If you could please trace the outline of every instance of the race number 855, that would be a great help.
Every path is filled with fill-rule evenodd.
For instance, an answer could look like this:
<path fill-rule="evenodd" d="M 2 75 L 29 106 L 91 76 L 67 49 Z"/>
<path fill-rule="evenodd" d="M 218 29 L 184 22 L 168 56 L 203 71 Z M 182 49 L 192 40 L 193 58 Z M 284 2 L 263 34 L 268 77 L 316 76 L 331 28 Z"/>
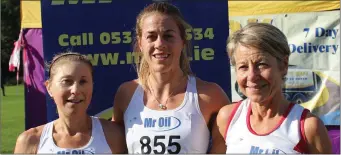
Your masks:
<path fill-rule="evenodd" d="M 150 137 L 146 136 L 144 136 L 140 138 L 141 148 L 141 152 L 144 154 L 150 154 L 152 150 L 155 155 L 156 154 L 165 154 L 166 148 L 165 142 L 164 144 L 162 141 L 164 138 L 165 140 L 165 136 L 156 136 L 155 135 L 153 144 L 152 144 L 151 145 L 151 140 Z M 169 138 L 168 147 L 172 147 L 175 146 L 175 151 L 174 151 L 171 149 L 167 149 L 168 153 L 171 154 L 177 154 L 179 153 L 181 149 L 181 145 L 177 142 L 176 142 L 173 140 L 180 139 L 180 135 L 171 135 Z M 153 151 L 151 146 L 152 145 L 153 145 L 153 149 L 159 146 L 161 147 L 161 151 L 155 150 L 155 149 Z"/>

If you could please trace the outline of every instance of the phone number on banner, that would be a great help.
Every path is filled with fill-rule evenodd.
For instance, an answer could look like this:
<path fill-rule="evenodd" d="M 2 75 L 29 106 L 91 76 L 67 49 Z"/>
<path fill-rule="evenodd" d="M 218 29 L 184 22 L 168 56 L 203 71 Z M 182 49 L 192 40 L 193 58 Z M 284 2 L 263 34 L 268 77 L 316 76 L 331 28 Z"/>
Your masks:
<path fill-rule="evenodd" d="M 93 45 L 94 43 L 94 33 L 92 32 L 82 32 L 84 33 L 72 34 L 63 34 L 59 35 L 58 40 L 59 45 L 63 47 L 68 46 L 82 46 Z M 128 44 L 132 43 L 133 40 L 132 35 L 132 31 L 124 31 L 122 32 L 103 32 L 99 34 L 99 40 L 102 45 L 115 44 Z M 186 29 L 186 40 L 195 40 L 197 41 L 206 39 L 210 40 L 214 39 L 214 32 L 213 28 L 194 28 L 190 29 Z"/>

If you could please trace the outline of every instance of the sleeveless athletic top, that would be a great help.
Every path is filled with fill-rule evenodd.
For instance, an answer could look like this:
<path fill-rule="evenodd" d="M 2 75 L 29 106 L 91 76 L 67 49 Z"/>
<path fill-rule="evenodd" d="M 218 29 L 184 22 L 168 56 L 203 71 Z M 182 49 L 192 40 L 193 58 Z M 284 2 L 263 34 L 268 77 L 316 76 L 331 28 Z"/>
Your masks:
<path fill-rule="evenodd" d="M 279 154 L 286 153 L 284 154 L 293 153 L 306 153 L 307 149 L 307 145 L 306 140 L 304 134 L 304 119 L 308 110 L 300 106 L 301 105 L 291 103 L 286 112 L 278 124 L 277 127 L 268 133 L 262 134 L 258 134 L 251 128 L 250 121 L 250 114 L 251 110 L 250 101 L 247 99 L 236 104 L 234 109 L 233 109 L 227 124 L 227 130 L 225 134 L 225 141 L 227 146 L 226 153 L 239 153 L 262 154 Z"/>
<path fill-rule="evenodd" d="M 57 146 L 54 142 L 52 135 L 53 127 L 53 121 L 49 123 L 47 123 L 44 127 L 41 135 L 37 153 L 41 153 L 60 154 L 97 154 L 112 153 L 110 148 L 105 138 L 101 123 L 99 119 L 95 117 L 91 117 L 92 121 L 92 132 L 91 137 L 89 141 L 85 146 L 78 148 L 61 148 Z"/>
<path fill-rule="evenodd" d="M 136 154 L 138 153 L 155 154 L 159 153 L 166 154 L 178 153 L 182 154 L 187 153 L 206 153 L 209 142 L 209 131 L 199 107 L 198 96 L 196 86 L 196 77 L 189 76 L 186 90 L 182 104 L 175 109 L 162 111 L 153 110 L 145 107 L 143 100 L 144 92 L 140 84 L 136 89 L 134 94 L 124 114 L 125 129 L 128 152 Z"/>

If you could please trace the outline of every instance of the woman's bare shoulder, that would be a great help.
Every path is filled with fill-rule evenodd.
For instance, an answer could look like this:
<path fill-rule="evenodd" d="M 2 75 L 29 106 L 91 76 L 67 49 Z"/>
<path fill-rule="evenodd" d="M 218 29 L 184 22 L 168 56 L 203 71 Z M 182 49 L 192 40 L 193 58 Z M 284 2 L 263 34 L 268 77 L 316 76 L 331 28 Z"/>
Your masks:
<path fill-rule="evenodd" d="M 205 101 L 206 101 L 211 104 L 217 104 L 221 106 L 223 106 L 227 105 L 231 103 L 230 100 L 227 95 L 221 87 L 217 83 L 205 81 L 200 79 L 201 78 L 196 78 L 197 84 L 197 88 L 199 96 L 199 97 Z"/>
<path fill-rule="evenodd" d="M 115 104 L 118 104 L 118 106 L 122 106 L 126 107 L 134 93 L 136 89 L 139 84 L 137 79 L 129 81 L 128 81 L 121 84 L 118 89 L 115 95 Z M 123 109 L 125 109 L 124 107 Z"/>
<path fill-rule="evenodd" d="M 133 79 L 135 80 L 127 81 L 123 83 L 119 86 L 118 91 L 126 92 L 129 91 L 135 90 L 138 85 L 139 85 L 138 80 L 139 79 Z"/>
<path fill-rule="evenodd" d="M 217 117 L 218 117 L 217 119 L 223 122 L 226 122 L 229 118 L 229 116 L 230 118 L 233 111 L 236 107 L 238 103 L 234 103 L 226 105 L 220 109 Z"/>
<path fill-rule="evenodd" d="M 17 139 L 15 148 L 14 153 L 36 153 L 42 132 L 45 125 L 45 124 L 43 125 L 29 129 L 20 134 Z"/>

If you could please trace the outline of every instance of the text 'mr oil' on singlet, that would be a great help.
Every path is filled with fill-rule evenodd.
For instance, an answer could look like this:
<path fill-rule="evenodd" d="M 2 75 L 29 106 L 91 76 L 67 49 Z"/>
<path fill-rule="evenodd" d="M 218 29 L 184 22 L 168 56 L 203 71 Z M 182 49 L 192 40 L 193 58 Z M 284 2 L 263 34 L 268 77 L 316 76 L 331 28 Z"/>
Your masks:
<path fill-rule="evenodd" d="M 52 135 L 53 127 L 53 121 L 45 125 L 40 138 L 40 142 L 39 142 L 37 154 L 42 154 L 40 153 L 47 154 L 107 154 L 111 154 L 112 153 L 110 148 L 105 138 L 101 123 L 99 119 L 95 117 L 91 117 L 92 121 L 92 132 L 91 137 L 89 141 L 85 146 L 78 148 L 61 148 L 57 146 L 54 142 Z"/>
<path fill-rule="evenodd" d="M 255 132 L 252 128 L 249 121 L 251 109 L 250 103 L 248 99 L 243 101 L 236 104 L 235 108 L 230 116 L 230 120 L 228 122 L 227 130 L 225 134 L 225 141 L 227 146 L 226 153 L 239 153 L 262 154 L 277 154 L 306 153 L 306 143 L 304 135 L 304 128 L 303 130 L 304 118 L 308 111 L 299 105 L 297 104 L 291 103 L 283 117 L 276 128 L 268 133 L 260 135 Z"/>
<path fill-rule="evenodd" d="M 164 154 L 181 153 L 179 154 L 188 153 L 206 153 L 209 142 L 209 131 L 203 116 L 200 110 L 196 85 L 196 78 L 189 75 L 189 78 L 184 99 L 181 105 L 175 109 L 163 111 L 152 110 L 144 106 L 143 98 L 144 92 L 140 85 L 136 88 L 135 92 L 124 114 L 125 129 L 128 152 L 135 154 L 139 153 L 150 154 L 148 153 L 155 154 L 160 153 Z"/>

